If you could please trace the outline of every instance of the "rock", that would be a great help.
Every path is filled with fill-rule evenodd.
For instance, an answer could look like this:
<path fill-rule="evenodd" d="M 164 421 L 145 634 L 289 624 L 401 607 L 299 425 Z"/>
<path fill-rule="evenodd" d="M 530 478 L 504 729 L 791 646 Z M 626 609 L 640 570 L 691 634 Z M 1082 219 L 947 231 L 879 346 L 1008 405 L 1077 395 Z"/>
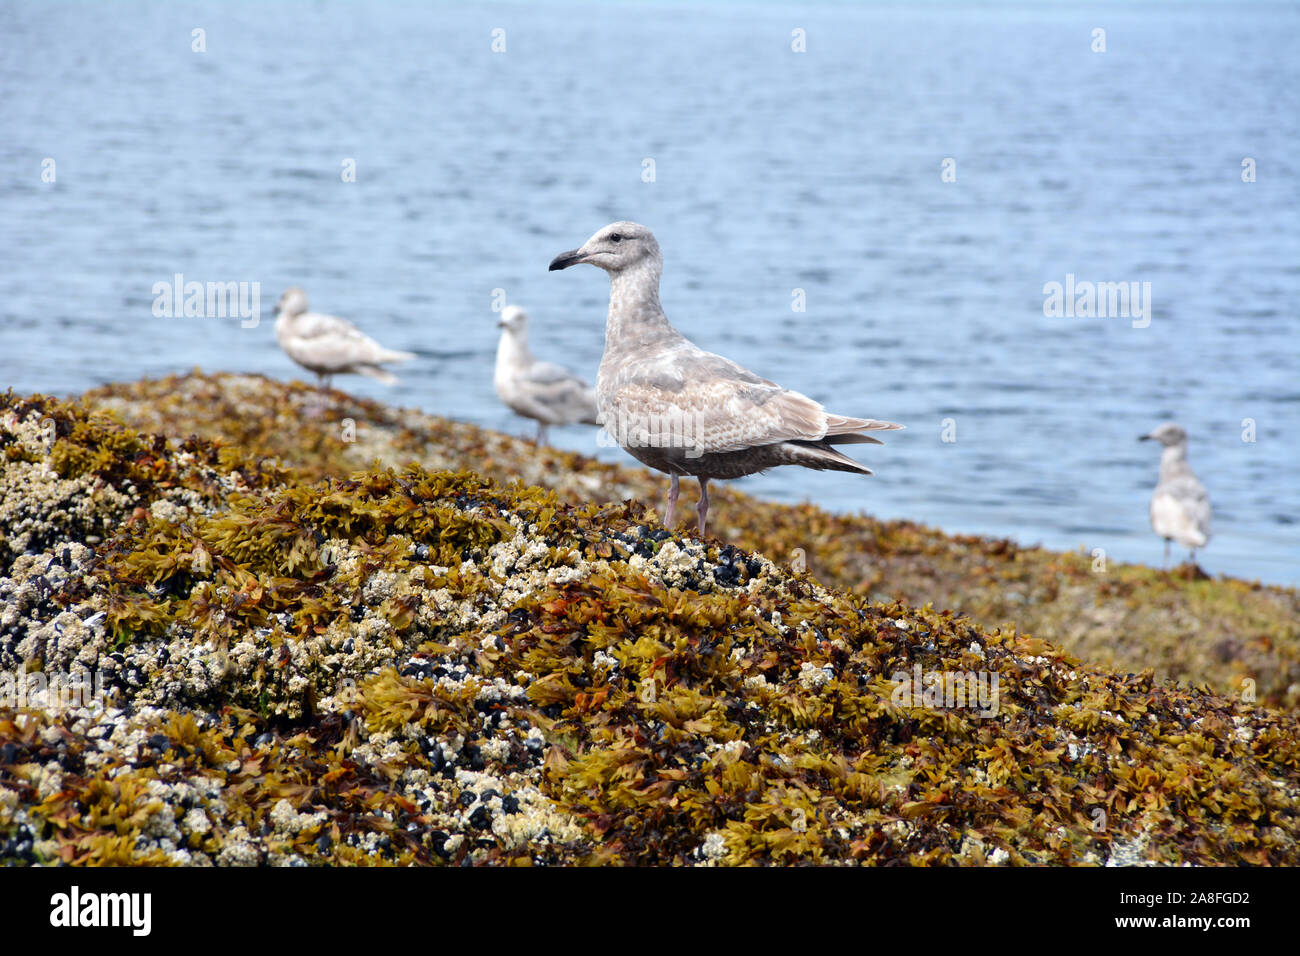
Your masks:
<path fill-rule="evenodd" d="M 266 428 L 312 429 L 296 410 L 317 394 L 251 377 L 175 379 L 176 401 L 224 408 L 246 444 L 156 438 L 48 398 L 0 398 L 0 446 L 6 453 L 0 528 L 10 545 L 0 569 L 2 675 L 41 674 L 45 704 L 22 719 L 0 690 L 0 863 L 223 865 L 617 863 L 686 865 L 1031 863 L 1296 864 L 1300 755 L 1295 714 L 1173 684 L 1147 670 L 1087 664 L 1045 641 L 924 606 L 874 601 L 746 549 L 645 526 L 646 506 L 630 501 L 595 506 L 466 471 L 484 445 L 503 461 L 510 447 L 501 437 L 368 406 L 366 431 L 430 449 L 443 428 L 463 449 L 440 460 L 323 479 L 283 447 L 269 463 Z M 61 691 L 76 666 L 104 675 L 87 700 Z M 155 396 L 160 423 L 191 406 Z M 795 509 L 815 537 L 830 518 Z"/>

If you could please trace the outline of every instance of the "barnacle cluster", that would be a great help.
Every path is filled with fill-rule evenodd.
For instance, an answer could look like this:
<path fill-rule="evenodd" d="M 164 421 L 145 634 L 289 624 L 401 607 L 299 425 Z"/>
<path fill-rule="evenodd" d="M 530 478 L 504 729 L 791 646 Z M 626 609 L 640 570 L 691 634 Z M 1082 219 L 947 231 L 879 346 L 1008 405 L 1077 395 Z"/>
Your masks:
<path fill-rule="evenodd" d="M 744 550 L 761 552 L 786 567 L 807 567 L 824 585 L 884 600 L 947 608 L 991 630 L 1013 625 L 1086 660 L 1128 672 L 1152 668 L 1156 675 L 1232 695 L 1253 694 L 1259 702 L 1300 710 L 1300 591 L 1229 578 L 1208 579 L 1188 566 L 1170 572 L 1120 563 L 1085 551 L 1060 553 L 1003 540 L 946 534 L 909 521 L 880 521 L 865 515 L 835 515 L 811 505 L 783 505 L 749 497 L 730 481 L 711 489 L 714 534 Z M 197 373 L 103 387 L 86 395 L 86 402 L 112 411 L 140 430 L 181 439 L 192 434 L 225 441 L 247 454 L 283 461 L 301 479 L 343 477 L 378 460 L 397 467 L 415 459 L 431 470 L 471 470 L 506 485 L 516 480 L 555 491 L 561 501 L 615 503 L 630 499 L 646 503 L 647 518 L 664 493 L 664 476 L 556 450 L 469 425 L 332 392 L 325 410 L 315 389 L 300 383 L 285 384 L 256 376 Z M 691 528 L 693 482 L 684 487 L 679 528 Z M 356 425 L 350 441 L 340 440 L 342 422 Z M 1133 519 L 1144 527 L 1145 511 Z"/>
<path fill-rule="evenodd" d="M 742 544 L 807 516 L 814 536 L 841 519 L 796 508 L 737 547 L 662 529 L 635 499 L 638 474 L 553 455 L 510 483 L 511 440 L 330 395 L 331 413 L 357 422 L 360 449 L 332 437 L 333 420 L 293 409 L 320 396 L 255 378 L 191 376 L 175 380 L 153 404 L 153 434 L 133 430 L 101 412 L 144 408 L 103 392 L 89 406 L 11 394 L 0 400 L 0 676 L 0 835 L 0 862 L 181 865 L 1131 863 L 1299 863 L 1300 745 L 1291 711 L 1085 662 L 1019 630 L 844 585 L 817 544 L 808 550 L 813 573 L 784 566 L 790 538 L 766 553 Z M 872 523 L 855 541 L 874 568 L 932 532 Z M 216 387 L 242 432 L 173 427 Z M 535 487 L 548 470 L 573 470 L 553 491 Z M 596 475 L 602 494 L 581 490 Z"/>

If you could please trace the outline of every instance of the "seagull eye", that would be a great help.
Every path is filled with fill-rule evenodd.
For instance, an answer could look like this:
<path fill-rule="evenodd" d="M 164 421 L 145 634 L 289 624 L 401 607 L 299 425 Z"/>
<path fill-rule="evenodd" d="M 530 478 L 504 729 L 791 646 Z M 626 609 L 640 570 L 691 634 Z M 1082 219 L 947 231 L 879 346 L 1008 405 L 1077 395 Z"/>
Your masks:
<path fill-rule="evenodd" d="M 613 233 L 609 238 L 611 242 L 617 243 L 622 241 L 624 237 L 618 233 Z"/>

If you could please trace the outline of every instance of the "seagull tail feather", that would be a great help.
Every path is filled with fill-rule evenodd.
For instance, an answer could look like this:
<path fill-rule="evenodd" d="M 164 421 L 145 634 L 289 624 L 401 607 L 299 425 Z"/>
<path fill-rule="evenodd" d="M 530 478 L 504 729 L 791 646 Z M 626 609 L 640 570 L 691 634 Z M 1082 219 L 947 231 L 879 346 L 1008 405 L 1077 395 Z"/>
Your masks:
<path fill-rule="evenodd" d="M 788 463 L 818 470 L 835 470 L 869 475 L 874 474 L 871 470 L 845 455 L 833 449 L 827 441 L 814 442 L 794 441 L 783 442 L 783 447 L 789 456 Z"/>
<path fill-rule="evenodd" d="M 881 420 L 854 418 L 832 414 L 828 414 L 826 436 L 834 436 L 864 431 L 885 430 L 899 430 L 906 427 L 900 424 Z"/>
<path fill-rule="evenodd" d="M 387 385 L 395 385 L 399 380 L 396 376 L 386 370 L 374 365 L 358 365 L 353 367 L 355 371 L 378 380 Z"/>
<path fill-rule="evenodd" d="M 865 443 L 882 445 L 885 443 L 873 436 L 857 433 L 845 433 L 841 434 L 828 435 L 824 440 L 827 444 L 836 445 Z"/>

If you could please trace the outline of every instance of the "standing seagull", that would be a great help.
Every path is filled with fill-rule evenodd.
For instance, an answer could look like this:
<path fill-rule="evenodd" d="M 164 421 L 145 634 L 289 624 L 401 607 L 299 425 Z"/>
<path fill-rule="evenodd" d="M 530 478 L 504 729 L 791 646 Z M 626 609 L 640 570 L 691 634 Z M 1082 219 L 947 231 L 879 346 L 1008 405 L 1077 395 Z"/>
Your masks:
<path fill-rule="evenodd" d="M 664 525 L 671 529 L 682 474 L 699 479 L 698 530 L 704 534 L 708 508 L 707 481 L 740 477 L 783 464 L 870 474 L 870 470 L 831 447 L 836 444 L 881 443 L 860 432 L 901 429 L 902 424 L 830 414 L 814 400 L 768 381 L 721 356 L 704 351 L 682 336 L 668 321 L 659 302 L 662 254 L 649 228 L 623 220 L 601 229 L 579 249 L 561 254 L 549 264 L 552 271 L 587 262 L 610 273 L 611 287 L 604 352 L 597 379 L 597 402 L 604 427 L 632 457 L 671 476 Z"/>
<path fill-rule="evenodd" d="M 502 312 L 498 324 L 502 331 L 498 346 L 494 376 L 494 384 L 501 401 L 518 414 L 538 421 L 537 445 L 545 444 L 547 425 L 598 424 L 595 391 L 580 378 L 562 367 L 552 363 L 537 361 L 527 345 L 527 314 L 519 306 L 507 306 Z"/>
<path fill-rule="evenodd" d="M 413 353 L 388 349 L 363 333 L 349 321 L 333 316 L 308 312 L 308 297 L 301 288 L 293 287 L 283 293 L 275 308 L 276 319 L 275 330 L 277 341 L 290 358 L 300 365 L 317 374 L 321 387 L 328 387 L 331 375 L 345 373 L 361 373 L 390 385 L 399 381 L 390 372 L 379 367 L 379 363 L 404 361 L 416 358 Z"/>
<path fill-rule="evenodd" d="M 1182 427 L 1174 423 L 1165 423 L 1147 435 L 1138 437 L 1140 441 L 1155 440 L 1163 445 L 1158 481 L 1150 503 L 1150 519 L 1153 530 L 1165 539 L 1165 567 L 1169 564 L 1170 541 L 1174 540 L 1191 550 L 1191 562 L 1195 562 L 1195 551 L 1207 544 L 1211 531 L 1211 508 L 1208 493 L 1187 462 L 1188 434 Z"/>

